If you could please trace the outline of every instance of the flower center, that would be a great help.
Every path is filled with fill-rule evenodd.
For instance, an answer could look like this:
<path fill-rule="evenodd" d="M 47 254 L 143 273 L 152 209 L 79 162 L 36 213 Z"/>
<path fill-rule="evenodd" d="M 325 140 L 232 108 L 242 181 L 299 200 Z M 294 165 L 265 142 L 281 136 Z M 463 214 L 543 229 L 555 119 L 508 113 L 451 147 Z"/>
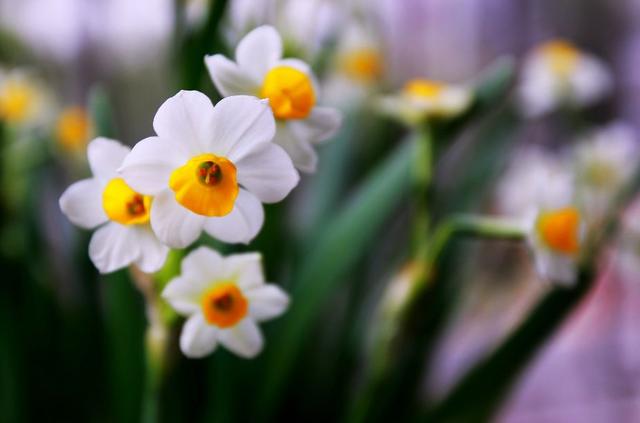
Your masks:
<path fill-rule="evenodd" d="M 242 293 L 234 283 L 230 282 L 224 282 L 217 285 L 212 289 L 203 295 L 201 302 L 202 311 L 207 322 L 221 328 L 225 328 L 233 326 L 245 317 L 248 311 L 248 302 Z"/>
<path fill-rule="evenodd" d="M 441 94 L 445 87 L 444 84 L 428 80 L 420 79 L 414 79 L 406 83 L 403 89 L 404 94 L 410 97 L 421 100 L 436 100 Z"/>
<path fill-rule="evenodd" d="M 113 221 L 126 225 L 139 224 L 144 224 L 149 222 L 152 197 L 141 195 L 130 188 L 122 178 L 114 178 L 108 183 L 103 192 L 102 198 L 103 200 L 103 208 L 108 217 Z"/>
<path fill-rule="evenodd" d="M 33 108 L 36 96 L 35 91 L 26 83 L 18 81 L 10 81 L 0 88 L 0 118 L 13 123 L 19 123 L 24 121 L 28 118 L 30 113 Z"/>
<path fill-rule="evenodd" d="M 569 75 L 575 70 L 580 54 L 579 50 L 575 46 L 568 42 L 560 40 L 551 41 L 543 45 L 541 48 L 542 53 L 546 59 L 553 73 L 562 77 L 566 77 Z"/>
<path fill-rule="evenodd" d="M 376 50 L 364 48 L 362 49 L 356 50 L 347 55 L 344 56 L 342 60 L 342 68 L 347 75 L 353 79 L 366 82 L 371 82 L 379 78 L 382 73 L 382 67 L 380 55 Z"/>
<path fill-rule="evenodd" d="M 578 252 L 579 248 L 579 235 L 580 213 L 575 207 L 568 207 L 561 209 L 542 213 L 538 219 L 537 224 L 537 229 L 540 236 L 547 246 L 553 250 L 566 254 L 574 254 Z"/>
<path fill-rule="evenodd" d="M 81 107 L 72 107 L 63 111 L 57 122 L 56 133 L 57 140 L 66 150 L 79 150 L 85 147 L 90 136 L 92 128 L 91 122 L 86 112 Z"/>
<path fill-rule="evenodd" d="M 287 66 L 279 66 L 271 69 L 267 74 L 263 82 L 260 94 L 261 98 L 268 98 L 270 106 L 276 118 L 281 119 L 301 119 L 308 116 L 316 101 L 314 89 L 310 77 L 300 70 Z"/>
<path fill-rule="evenodd" d="M 191 159 L 183 166 L 174 170 L 171 175 L 169 183 L 170 188 L 174 191 L 176 200 L 183 206 L 195 213 L 206 216 L 224 216 L 232 211 L 239 189 L 236 177 L 236 168 L 234 164 L 224 157 L 220 157 L 212 154 L 202 154 Z"/>

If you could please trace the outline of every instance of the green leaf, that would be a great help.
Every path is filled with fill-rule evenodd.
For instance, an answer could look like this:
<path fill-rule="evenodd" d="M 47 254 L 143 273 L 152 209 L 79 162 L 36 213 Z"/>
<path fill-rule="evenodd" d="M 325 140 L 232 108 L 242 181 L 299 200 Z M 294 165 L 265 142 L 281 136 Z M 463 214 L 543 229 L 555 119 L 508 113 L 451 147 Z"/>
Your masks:
<path fill-rule="evenodd" d="M 325 232 L 318 237 L 295 276 L 297 279 L 292 297 L 292 307 L 286 315 L 278 338 L 272 340 L 273 346 L 268 363 L 258 410 L 265 417 L 272 413 L 282 389 L 307 334 L 326 301 L 333 293 L 340 282 L 342 277 L 368 249 L 368 244 L 373 242 L 382 225 L 409 189 L 411 185 L 411 167 L 414 143 L 404 143 L 368 177 L 347 206 L 331 221 L 327 223 Z"/>
<path fill-rule="evenodd" d="M 102 86 L 94 86 L 91 90 L 89 96 L 89 111 L 97 134 L 95 135 L 114 138 L 115 134 L 113 117 L 109 99 L 106 92 Z"/>

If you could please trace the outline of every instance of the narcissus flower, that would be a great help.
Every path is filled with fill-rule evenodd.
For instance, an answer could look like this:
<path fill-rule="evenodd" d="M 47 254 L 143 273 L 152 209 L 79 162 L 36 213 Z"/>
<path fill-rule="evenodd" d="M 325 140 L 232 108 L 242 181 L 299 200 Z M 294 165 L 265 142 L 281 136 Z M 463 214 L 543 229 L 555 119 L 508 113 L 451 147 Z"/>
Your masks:
<path fill-rule="evenodd" d="M 542 277 L 556 283 L 563 285 L 570 285 L 575 282 L 576 274 L 576 266 L 584 236 L 584 220 L 580 211 L 574 205 L 561 208 L 548 210 L 542 210 L 538 213 L 529 230 L 529 241 L 532 246 L 537 270 Z"/>
<path fill-rule="evenodd" d="M 99 228 L 92 236 L 89 247 L 89 256 L 101 273 L 109 273 L 134 263 L 144 272 L 151 273 L 160 269 L 164 263 L 169 249 L 156 238 L 149 225 L 150 213 L 152 206 L 152 198 L 136 192 L 118 175 L 117 171 L 130 149 L 116 141 L 99 137 L 88 145 L 88 160 L 94 177 L 73 183 L 62 195 L 59 201 L 60 207 L 65 215 L 77 226 L 87 229 Z"/>
<path fill-rule="evenodd" d="M 46 123 L 50 116 L 52 100 L 49 91 L 33 74 L 25 70 L 19 69 L 15 69 L 10 71 L 4 71 L 0 70 L 0 120 L 10 125 L 17 127 L 36 127 Z"/>
<path fill-rule="evenodd" d="M 416 125 L 423 121 L 435 118 L 452 118 L 464 112 L 470 104 L 472 99 L 472 93 L 468 88 L 461 85 L 453 85 L 425 79 L 414 79 L 407 82 L 401 91 L 394 95 L 382 98 L 379 103 L 380 110 L 384 113 L 397 118 L 410 125 Z"/>
<path fill-rule="evenodd" d="M 611 89 L 612 81 L 609 69 L 597 58 L 580 50 L 568 41 L 562 40 L 553 40 L 536 47 L 533 52 L 529 54 L 524 63 L 518 91 L 521 108 L 524 114 L 530 117 L 536 117 L 551 111 L 561 106 L 570 106 L 577 107 L 590 105 L 602 98 Z"/>
<path fill-rule="evenodd" d="M 309 66 L 303 61 L 296 59 L 282 59 L 282 41 L 276 30 L 269 26 L 263 26 L 254 30 L 242 39 L 236 50 L 234 62 L 221 55 L 206 56 L 205 61 L 211 76 L 217 88 L 224 95 L 247 94 L 270 100 L 269 104 L 277 121 L 277 129 L 275 141 L 285 149 L 298 169 L 305 172 L 315 172 L 317 157 L 312 145 L 332 136 L 341 124 L 341 114 L 335 109 L 317 106 L 319 95 L 318 86 Z"/>
<path fill-rule="evenodd" d="M 267 101 L 248 96 L 234 96 L 223 99 L 214 107 L 208 97 L 198 91 L 182 91 L 162 104 L 154 119 L 153 125 L 157 135 L 140 141 L 126 158 L 120 170 L 125 181 L 138 192 L 155 197 L 150 219 L 152 228 L 161 241 L 172 247 L 183 248 L 195 241 L 203 230 L 221 241 L 232 243 L 248 243 L 254 238 L 263 224 L 264 214 L 261 202 L 270 203 L 281 201 L 297 185 L 299 177 L 290 159 L 283 149 L 272 142 L 275 131 L 275 122 Z"/>
<path fill-rule="evenodd" d="M 563 154 L 556 155 L 537 147 L 527 147 L 517 152 L 512 159 L 506 171 L 500 179 L 497 189 L 497 206 L 502 214 L 512 217 L 519 217 L 527 220 L 541 208 L 546 209 L 551 209 L 563 206 L 574 200 L 574 178 L 569 159 Z"/>
<path fill-rule="evenodd" d="M 189 254 L 182 262 L 180 275 L 170 282 L 161 294 L 177 312 L 188 317 L 180 336 L 180 348 L 186 356 L 193 358 L 203 357 L 214 351 L 219 343 L 241 357 L 250 358 L 256 356 L 263 348 L 263 339 L 257 323 L 277 317 L 285 311 L 288 305 L 288 297 L 277 285 L 265 284 L 261 264 L 261 256 L 256 253 L 239 254 L 222 257 L 215 251 L 206 247 L 200 247 Z"/>
<path fill-rule="evenodd" d="M 382 51 L 380 47 L 381 43 L 376 37 L 373 31 L 358 22 L 352 22 L 345 30 L 338 42 L 331 72 L 323 83 L 323 91 L 326 103 L 344 107 L 351 107 L 356 103 L 363 101 L 378 87 L 385 73 L 385 65 Z"/>
<path fill-rule="evenodd" d="M 84 150 L 93 133 L 93 126 L 90 118 L 85 110 L 80 107 L 69 107 L 62 111 L 58 119 L 56 126 L 56 138 L 60 146 L 66 150 L 72 152 Z"/>
<path fill-rule="evenodd" d="M 630 126 L 623 123 L 617 122 L 590 132 L 577 141 L 575 153 L 575 169 L 579 199 L 590 220 L 597 224 L 599 220 L 605 213 L 608 206 L 616 194 L 628 180 L 638 164 L 640 157 L 640 149 L 633 130 Z"/>

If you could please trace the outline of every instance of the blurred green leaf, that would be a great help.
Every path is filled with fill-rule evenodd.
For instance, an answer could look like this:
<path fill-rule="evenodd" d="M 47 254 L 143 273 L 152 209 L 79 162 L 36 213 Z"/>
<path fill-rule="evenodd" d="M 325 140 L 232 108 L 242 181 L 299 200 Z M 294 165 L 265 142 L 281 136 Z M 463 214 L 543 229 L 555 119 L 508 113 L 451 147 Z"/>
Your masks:
<path fill-rule="evenodd" d="M 408 191 L 411 185 L 411 161 L 414 148 L 414 143 L 404 143 L 368 177 L 353 197 L 350 203 L 333 219 L 326 224 L 326 229 L 304 253 L 305 259 L 296 275 L 297 281 L 292 296 L 292 305 L 283 322 L 279 338 L 273 340 L 273 348 L 270 355 L 262 388 L 259 407 L 263 417 L 268 416 L 273 410 L 287 378 L 308 332 L 325 302 L 340 283 L 340 279 L 358 259 L 368 251 L 367 245 L 373 241 L 388 216 L 398 205 L 400 200 Z"/>
<path fill-rule="evenodd" d="M 227 0 L 215 0 L 209 7 L 209 12 L 203 26 L 197 30 L 180 34 L 182 42 L 178 41 L 176 48 L 176 65 L 180 67 L 180 89 L 199 89 L 205 72 L 204 56 L 215 52 L 226 53 L 226 47 L 223 39 L 223 35 L 219 26 L 226 10 Z"/>
<path fill-rule="evenodd" d="M 140 417 L 145 375 L 144 350 L 144 330 L 145 326 L 144 305 L 140 295 L 133 286 L 125 270 L 123 270 L 106 276 L 100 281 L 103 285 L 105 297 L 105 323 L 107 335 L 107 345 L 112 404 L 113 421 L 139 421 Z"/>
<path fill-rule="evenodd" d="M 92 88 L 89 95 L 89 109 L 91 117 L 95 127 L 96 135 L 112 138 L 115 137 L 114 121 L 110 101 L 104 87 L 98 85 Z"/>

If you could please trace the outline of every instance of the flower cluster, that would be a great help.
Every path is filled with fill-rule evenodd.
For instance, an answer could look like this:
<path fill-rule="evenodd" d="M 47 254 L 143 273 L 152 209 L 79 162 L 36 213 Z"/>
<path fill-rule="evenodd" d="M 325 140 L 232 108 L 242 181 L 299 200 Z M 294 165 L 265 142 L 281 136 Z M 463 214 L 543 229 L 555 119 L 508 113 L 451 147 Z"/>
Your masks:
<path fill-rule="evenodd" d="M 183 249 L 196 242 L 203 232 L 222 242 L 249 244 L 264 224 L 263 203 L 275 203 L 284 199 L 300 181 L 297 169 L 309 172 L 315 170 L 317 158 L 312 145 L 328 138 L 339 128 L 341 117 L 337 110 L 318 106 L 318 86 L 308 64 L 296 59 L 282 59 L 282 41 L 274 28 L 266 26 L 253 30 L 238 45 L 235 63 L 220 55 L 206 57 L 206 64 L 219 91 L 226 96 L 214 106 L 206 95 L 197 91 L 181 91 L 160 106 L 153 121 L 155 135 L 140 141 L 131 149 L 114 140 L 97 138 L 88 145 L 88 158 L 93 177 L 74 183 L 60 197 L 60 208 L 74 224 L 87 229 L 98 228 L 90 241 L 89 256 L 101 273 L 108 273 L 133 264 L 146 273 L 156 272 L 163 266 L 170 248 Z M 162 294 L 177 312 L 189 317 L 183 329 L 180 344 L 182 350 L 188 357 L 201 357 L 213 351 L 218 342 L 242 357 L 253 357 L 261 350 L 263 342 L 256 322 L 275 317 L 284 312 L 288 303 L 288 296 L 274 285 L 265 285 L 259 253 L 239 254 L 223 257 L 211 249 L 202 247 L 183 258 L 181 274 L 168 284 Z"/>

